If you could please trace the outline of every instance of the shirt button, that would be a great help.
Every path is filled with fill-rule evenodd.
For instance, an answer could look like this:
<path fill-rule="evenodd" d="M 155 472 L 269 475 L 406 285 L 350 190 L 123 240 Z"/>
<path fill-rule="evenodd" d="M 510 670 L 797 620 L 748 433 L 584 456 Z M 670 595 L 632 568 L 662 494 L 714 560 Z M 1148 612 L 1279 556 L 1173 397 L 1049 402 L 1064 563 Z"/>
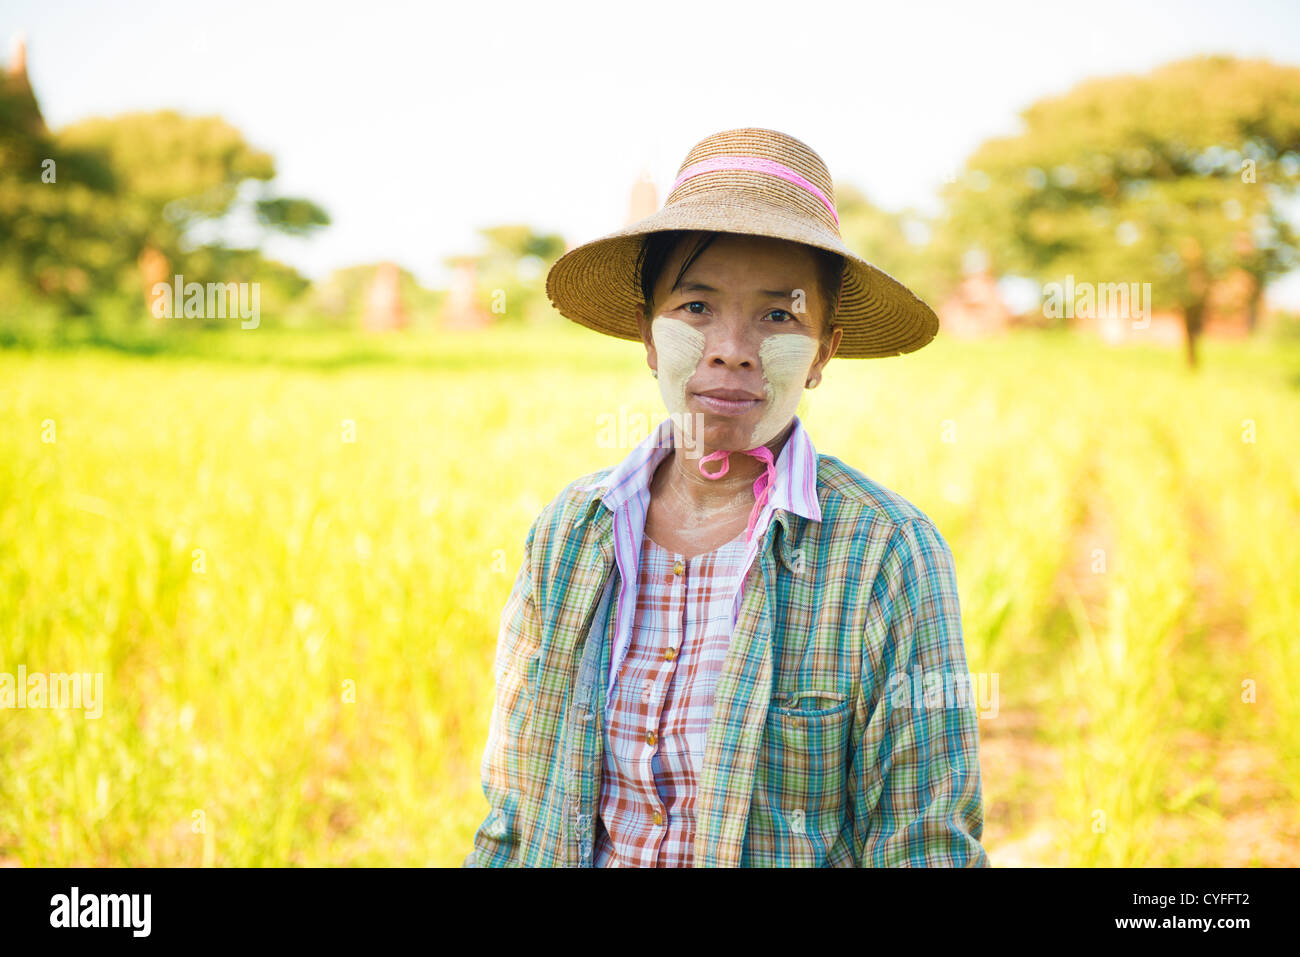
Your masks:
<path fill-rule="evenodd" d="M 653 816 L 654 824 L 658 826 L 662 825 L 663 821 L 663 817 L 661 812 L 659 809 L 655 809 Z"/>
<path fill-rule="evenodd" d="M 670 647 L 664 651 L 664 659 L 667 661 L 673 661 L 676 656 L 676 649 L 671 647 Z"/>
<path fill-rule="evenodd" d="M 645 737 L 647 744 L 653 746 L 657 740 L 657 734 L 652 730 L 648 730 Z"/>
<path fill-rule="evenodd" d="M 679 575 L 683 574 L 684 567 L 682 562 L 679 560 L 674 563 L 674 574 Z"/>

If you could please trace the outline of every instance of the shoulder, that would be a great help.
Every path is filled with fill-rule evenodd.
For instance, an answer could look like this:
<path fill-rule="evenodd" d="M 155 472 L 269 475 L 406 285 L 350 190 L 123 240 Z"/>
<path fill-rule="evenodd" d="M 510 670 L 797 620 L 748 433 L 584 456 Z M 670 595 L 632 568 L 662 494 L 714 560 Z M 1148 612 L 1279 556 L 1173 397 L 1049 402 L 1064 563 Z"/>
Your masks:
<path fill-rule="evenodd" d="M 929 516 L 907 498 L 881 484 L 835 456 L 819 452 L 817 475 L 818 493 L 823 511 L 845 512 L 847 517 L 888 526 L 895 526 L 910 522 L 934 524 Z"/>
<path fill-rule="evenodd" d="M 896 563 L 942 569 L 953 565 L 951 549 L 932 518 L 908 498 L 876 481 L 835 456 L 819 453 L 818 470 L 818 492 L 824 526 L 832 534 L 864 539 L 867 550 L 878 550 L 881 571 Z"/>
<path fill-rule="evenodd" d="M 531 549 L 543 546 L 548 542 L 566 539 L 575 526 L 583 522 L 590 514 L 592 505 L 601 498 L 604 489 L 599 486 L 612 470 L 612 466 L 578 477 L 563 487 L 539 512 L 528 535 L 528 544 Z"/>

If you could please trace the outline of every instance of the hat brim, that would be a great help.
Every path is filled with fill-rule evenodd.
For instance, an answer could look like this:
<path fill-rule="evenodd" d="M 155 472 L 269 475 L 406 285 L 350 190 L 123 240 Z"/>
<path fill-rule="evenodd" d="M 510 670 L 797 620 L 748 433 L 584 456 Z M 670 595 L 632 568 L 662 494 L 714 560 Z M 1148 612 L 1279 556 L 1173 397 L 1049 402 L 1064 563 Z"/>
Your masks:
<path fill-rule="evenodd" d="M 702 230 L 761 236 L 802 243 L 839 254 L 845 261 L 844 283 L 834 323 L 844 330 L 835 356 L 847 358 L 883 357 L 914 352 L 935 339 L 940 324 L 934 311 L 901 282 L 851 251 L 836 233 L 817 223 L 789 215 L 788 209 L 763 202 L 752 194 L 730 191 L 720 195 L 713 191 L 705 202 L 679 201 L 629 226 L 566 252 L 550 269 L 546 283 L 547 296 L 560 314 L 587 328 L 623 339 L 641 341 L 635 313 L 642 301 L 635 267 L 645 234 L 670 230 Z"/>

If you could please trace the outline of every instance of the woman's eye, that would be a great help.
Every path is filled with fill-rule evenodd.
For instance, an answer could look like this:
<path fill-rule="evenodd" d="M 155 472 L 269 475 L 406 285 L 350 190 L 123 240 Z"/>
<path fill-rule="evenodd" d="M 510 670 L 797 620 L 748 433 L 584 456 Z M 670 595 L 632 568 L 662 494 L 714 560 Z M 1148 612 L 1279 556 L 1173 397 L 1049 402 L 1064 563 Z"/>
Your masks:
<path fill-rule="evenodd" d="M 690 307 L 699 305 L 702 309 L 707 307 L 702 301 L 693 301 L 683 305 L 681 308 L 698 313 Z"/>
<path fill-rule="evenodd" d="M 783 315 L 792 321 L 797 321 L 794 315 L 785 310 L 778 309 L 768 313 L 769 316 L 776 315 Z M 785 324 L 783 321 L 778 324 Z"/>

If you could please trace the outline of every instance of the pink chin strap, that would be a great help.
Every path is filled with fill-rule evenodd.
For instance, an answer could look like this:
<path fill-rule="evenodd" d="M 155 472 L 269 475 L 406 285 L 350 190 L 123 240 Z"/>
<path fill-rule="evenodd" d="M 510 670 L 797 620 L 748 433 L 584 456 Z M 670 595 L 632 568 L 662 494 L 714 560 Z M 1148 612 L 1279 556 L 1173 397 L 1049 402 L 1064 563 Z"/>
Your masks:
<path fill-rule="evenodd" d="M 771 451 L 764 445 L 755 448 L 741 451 L 756 458 L 765 463 L 765 470 L 754 483 L 753 490 L 756 501 L 750 514 L 746 529 L 746 542 L 749 542 L 759 515 L 768 498 L 776 477 L 773 457 Z M 699 470 L 706 478 L 717 479 L 727 474 L 729 467 L 729 457 L 732 450 L 718 450 L 702 457 L 699 462 Z M 704 468 L 705 463 L 720 459 L 723 463 L 722 467 L 717 473 L 709 473 Z"/>

